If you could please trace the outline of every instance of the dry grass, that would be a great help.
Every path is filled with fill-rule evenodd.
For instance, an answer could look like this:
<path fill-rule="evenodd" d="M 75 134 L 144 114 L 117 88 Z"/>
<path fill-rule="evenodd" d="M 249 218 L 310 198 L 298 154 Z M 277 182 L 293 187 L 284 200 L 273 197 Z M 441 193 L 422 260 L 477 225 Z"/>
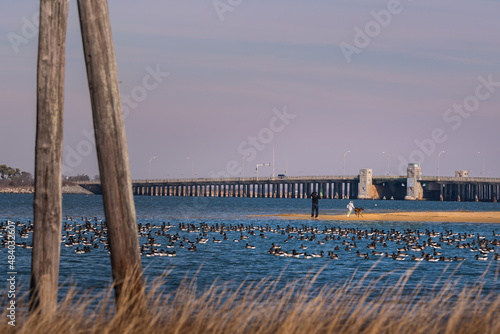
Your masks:
<path fill-rule="evenodd" d="M 410 271 L 393 285 L 381 287 L 380 280 L 373 282 L 349 280 L 339 285 L 314 289 L 315 276 L 279 289 L 277 281 L 264 280 L 256 284 L 242 284 L 238 289 L 230 289 L 227 284 L 214 283 L 204 291 L 197 291 L 196 281 L 184 282 L 173 294 L 161 290 L 161 281 L 168 278 L 163 277 L 149 284 L 146 312 L 129 307 L 138 301 L 131 299 L 115 310 L 112 290 L 98 297 L 76 298 L 74 292 L 70 292 L 59 305 L 58 313 L 50 316 L 27 316 L 26 311 L 18 310 L 16 328 L 7 325 L 5 307 L 2 316 L 4 320 L 0 326 L 0 333 L 212 333 L 377 333 L 500 333 L 500 296 L 496 293 L 484 295 L 481 283 L 457 292 L 456 282 L 449 278 L 438 290 L 418 288 L 408 295 L 405 286 L 412 275 Z"/>

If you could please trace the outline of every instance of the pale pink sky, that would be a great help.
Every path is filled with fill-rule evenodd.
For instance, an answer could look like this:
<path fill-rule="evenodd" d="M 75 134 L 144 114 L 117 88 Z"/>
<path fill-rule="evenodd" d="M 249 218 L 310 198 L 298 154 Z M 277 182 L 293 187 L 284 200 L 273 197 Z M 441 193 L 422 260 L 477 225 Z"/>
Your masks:
<path fill-rule="evenodd" d="M 421 163 L 424 175 L 437 175 L 437 153 L 445 151 L 440 158 L 440 175 L 453 175 L 457 169 L 469 170 L 472 176 L 481 176 L 484 161 L 486 176 L 500 177 L 499 132 L 500 80 L 500 45 L 498 41 L 500 2 L 489 0 L 401 1 L 385 26 L 377 23 L 372 13 L 386 13 L 393 1 L 354 1 L 244 0 L 219 16 L 212 1 L 123 1 L 109 0 L 123 104 L 129 109 L 125 119 L 132 175 L 136 179 L 148 178 L 150 158 L 152 178 L 192 177 L 207 177 L 217 175 L 240 176 L 244 153 L 254 152 L 245 162 L 245 176 L 254 175 L 256 163 L 272 163 L 273 146 L 275 153 L 275 173 L 294 175 L 342 175 L 344 152 L 351 150 L 346 156 L 346 174 L 357 174 L 360 168 L 372 168 L 377 175 L 386 173 L 388 155 L 391 174 L 399 174 L 404 163 L 412 158 Z M 0 10 L 0 54 L 2 58 L 0 84 L 1 117 L 0 126 L 0 163 L 33 172 L 36 111 L 36 77 L 37 35 L 33 29 L 33 16 L 38 10 L 38 1 L 9 1 L 2 2 Z M 89 135 L 92 131 L 91 112 L 75 1 L 70 1 L 67 52 L 64 152 L 65 173 L 69 175 L 84 173 L 92 177 L 98 173 L 95 151 L 90 144 Z M 340 46 L 343 42 L 355 47 L 356 27 L 366 33 L 366 26 L 379 28 L 348 62 Z M 465 102 L 480 101 L 467 116 L 447 110 Z M 489 96 L 479 101 L 475 96 L 477 87 L 490 76 L 492 87 L 480 87 L 479 92 Z M 273 109 L 284 111 L 295 116 L 280 124 Z M 159 83 L 147 76 L 155 69 L 170 73 L 159 77 Z M 442 129 L 446 140 L 432 140 L 434 129 Z M 271 175 L 272 168 L 259 168 L 259 175 Z M 155 88 L 145 91 L 144 79 Z M 256 137 L 257 144 L 253 146 L 251 137 Z"/>

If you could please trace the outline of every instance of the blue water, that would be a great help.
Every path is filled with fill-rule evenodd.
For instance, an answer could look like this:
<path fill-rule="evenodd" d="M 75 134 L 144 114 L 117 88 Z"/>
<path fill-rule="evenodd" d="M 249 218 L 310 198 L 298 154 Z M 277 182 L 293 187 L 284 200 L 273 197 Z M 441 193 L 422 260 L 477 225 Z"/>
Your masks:
<path fill-rule="evenodd" d="M 153 236 L 162 245 L 154 248 L 176 251 L 177 257 L 142 256 L 144 272 L 149 279 L 160 277 L 166 270 L 172 270 L 162 283 L 167 291 L 175 290 L 184 278 L 196 278 L 198 286 L 201 290 L 216 281 L 237 287 L 243 280 L 248 283 L 257 282 L 264 278 L 274 279 L 281 275 L 281 285 L 320 272 L 314 286 L 342 283 L 353 277 L 355 283 L 368 272 L 368 281 L 384 275 L 383 284 L 394 283 L 409 270 L 415 269 L 407 285 L 410 290 L 420 284 L 425 288 L 440 287 L 448 277 L 455 283 L 454 288 L 457 293 L 465 286 L 481 282 L 484 286 L 484 293 L 500 293 L 499 279 L 500 261 L 494 261 L 494 253 L 489 253 L 487 262 L 475 260 L 476 252 L 439 242 L 437 236 L 431 239 L 440 244 L 442 255 L 446 257 L 465 257 L 466 261 L 440 262 L 417 262 L 409 260 L 412 255 L 420 256 L 421 252 L 407 251 L 408 257 L 403 261 L 396 261 L 391 258 L 373 256 L 367 246 L 373 240 L 352 238 L 354 234 L 318 244 L 325 238 L 325 234 L 316 234 L 314 241 L 298 240 L 299 234 L 255 230 L 264 227 L 274 230 L 288 226 L 306 230 L 312 227 L 322 231 L 326 228 L 396 231 L 403 233 L 408 230 L 462 233 L 474 234 L 466 242 L 477 242 L 477 234 L 491 241 L 500 238 L 494 236 L 493 231 L 500 234 L 500 224 L 413 222 L 356 222 L 345 220 L 336 221 L 283 219 L 268 216 L 285 213 L 310 213 L 310 199 L 225 198 L 165 197 L 149 197 L 137 196 L 135 200 L 138 223 L 160 226 L 164 222 L 174 226 L 166 233 L 193 241 L 201 236 L 199 232 L 190 233 L 179 229 L 179 224 L 193 224 L 198 227 L 203 223 L 213 226 L 225 224 L 228 228 L 240 225 L 246 227 L 245 231 L 226 231 L 227 239 L 219 243 L 212 242 L 213 237 L 222 241 L 223 237 L 220 232 L 207 232 L 205 237 L 210 240 L 205 244 L 196 244 L 197 252 L 188 251 L 189 244 L 184 242 L 185 248 L 180 248 L 180 241 L 174 242 L 174 248 L 166 249 L 167 241 L 166 236 Z M 76 283 L 79 289 L 102 290 L 111 283 L 111 267 L 108 253 L 102 245 L 86 254 L 74 254 L 77 246 L 65 247 L 61 243 L 60 283 Z M 469 210 L 470 211 L 500 211 L 500 203 L 377 201 L 354 201 L 356 205 L 364 207 L 366 212 Z M 65 224 L 84 224 L 83 218 L 88 219 L 94 224 L 104 217 L 101 195 L 63 195 L 63 215 Z M 4 224 L 8 220 L 27 225 L 32 219 L 32 195 L 14 194 L 0 194 L 0 221 Z M 31 250 L 18 246 L 16 250 L 16 265 L 18 289 L 26 291 L 29 284 Z M 282 246 L 283 250 L 290 252 L 294 249 L 308 254 L 324 252 L 325 257 L 309 259 L 273 256 L 267 253 L 272 243 Z M 320 214 L 344 213 L 348 200 L 320 200 Z M 392 253 L 405 245 L 387 240 L 387 248 L 377 247 L 377 251 Z M 339 245 L 339 260 L 331 260 L 325 255 Z M 0 260 L 7 266 L 7 251 L 4 247 L 0 252 Z M 32 243 L 31 233 L 26 239 L 17 235 L 16 242 Z M 356 247 L 347 252 L 342 242 L 356 243 Z M 356 251 L 369 254 L 370 259 L 356 257 Z M 7 269 L 0 271 L 0 280 L 6 282 Z M 500 246 L 491 246 L 496 254 L 500 253 Z M 243 233 L 248 239 L 235 242 Z M 147 242 L 147 237 L 140 237 L 141 245 Z M 303 237 L 312 237 L 312 232 L 304 232 Z M 418 243 L 428 240 L 428 236 L 422 236 Z M 246 243 L 253 245 L 256 249 L 246 249 Z M 64 286 L 60 291 L 60 297 L 67 291 Z M 428 247 L 424 251 L 432 254 L 432 248 Z M 248 234 L 249 229 L 255 231 L 255 235 Z M 300 250 L 301 245 L 308 246 L 305 250 Z"/>

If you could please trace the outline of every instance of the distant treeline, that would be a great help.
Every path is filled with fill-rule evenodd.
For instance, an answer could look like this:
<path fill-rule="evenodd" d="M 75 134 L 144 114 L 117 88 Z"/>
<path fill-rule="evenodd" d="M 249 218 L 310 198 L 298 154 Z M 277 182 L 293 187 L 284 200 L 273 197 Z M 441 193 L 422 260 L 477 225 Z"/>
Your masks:
<path fill-rule="evenodd" d="M 28 172 L 22 171 L 18 168 L 13 168 L 4 164 L 0 166 L 0 186 L 7 187 L 15 187 L 30 186 L 34 186 L 34 178 L 32 174 Z M 91 180 L 89 176 L 85 174 L 79 174 L 75 176 L 62 176 L 63 185 L 72 184 Z M 94 176 L 94 180 L 99 180 L 99 175 Z"/>
<path fill-rule="evenodd" d="M 28 172 L 22 171 L 18 168 L 13 168 L 4 164 L 0 166 L 0 185 L 5 186 L 32 186 L 34 180 L 32 174 Z"/>

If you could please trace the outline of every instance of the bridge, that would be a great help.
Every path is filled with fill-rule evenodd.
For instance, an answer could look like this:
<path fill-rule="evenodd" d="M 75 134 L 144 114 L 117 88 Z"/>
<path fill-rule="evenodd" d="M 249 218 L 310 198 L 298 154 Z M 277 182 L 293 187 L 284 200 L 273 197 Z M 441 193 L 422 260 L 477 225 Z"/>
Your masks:
<path fill-rule="evenodd" d="M 132 180 L 133 194 L 139 196 L 187 196 L 220 197 L 286 198 L 309 198 L 313 191 L 318 192 L 323 199 L 339 199 L 343 198 L 362 199 L 431 200 L 454 201 L 484 201 L 497 202 L 500 191 L 500 178 L 468 177 L 466 171 L 457 171 L 455 177 L 448 177 L 422 176 L 420 167 L 416 164 L 409 164 L 407 174 L 403 176 L 374 176 L 371 169 L 361 169 L 359 175 L 337 176 L 298 176 L 256 177 L 210 178 L 176 179 L 152 180 Z M 96 194 L 102 193 L 100 184 L 96 182 L 87 182 L 79 184 L 84 188 Z"/>

